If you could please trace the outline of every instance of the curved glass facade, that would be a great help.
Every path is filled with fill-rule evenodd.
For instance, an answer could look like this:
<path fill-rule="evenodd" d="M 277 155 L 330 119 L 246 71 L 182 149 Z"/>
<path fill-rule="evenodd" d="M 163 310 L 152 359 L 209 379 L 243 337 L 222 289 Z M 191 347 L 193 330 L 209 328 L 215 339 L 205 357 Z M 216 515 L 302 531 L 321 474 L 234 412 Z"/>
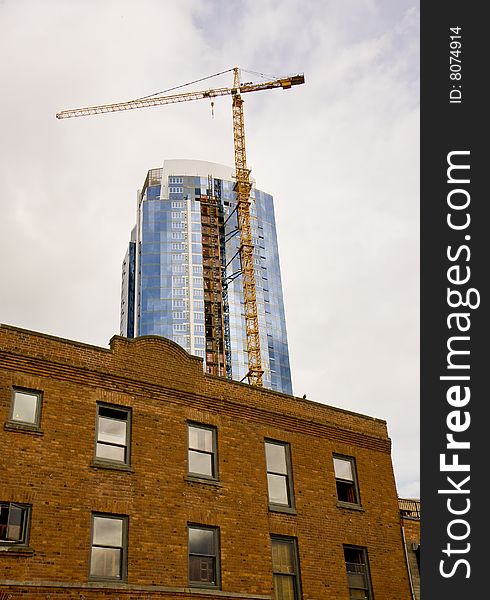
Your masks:
<path fill-rule="evenodd" d="M 163 168 L 149 171 L 142 192 L 138 194 L 138 218 L 123 265 L 121 316 L 121 334 L 130 337 L 141 335 L 160 335 L 175 341 L 190 353 L 201 356 L 208 372 L 225 375 L 239 381 L 246 378 L 248 370 L 242 282 L 240 274 L 239 241 L 233 171 L 227 167 L 203 161 L 172 160 L 164 162 Z M 255 271 L 262 363 L 264 370 L 264 387 L 291 394 L 292 389 L 273 202 L 272 196 L 252 187 L 251 193 L 252 230 L 255 256 Z"/>

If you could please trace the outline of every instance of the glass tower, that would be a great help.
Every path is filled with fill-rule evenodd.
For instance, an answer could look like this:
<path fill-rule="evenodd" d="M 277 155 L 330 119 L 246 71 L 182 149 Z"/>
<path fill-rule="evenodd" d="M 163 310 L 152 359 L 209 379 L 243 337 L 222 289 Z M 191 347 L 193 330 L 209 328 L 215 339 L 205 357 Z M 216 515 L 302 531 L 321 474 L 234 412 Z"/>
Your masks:
<path fill-rule="evenodd" d="M 159 335 L 173 340 L 190 353 L 202 357 L 207 372 L 225 376 L 239 381 L 246 378 L 248 366 L 242 283 L 240 273 L 239 240 L 233 170 L 225 166 L 204 161 L 184 160 L 165 160 L 162 168 L 150 170 L 137 200 L 137 222 L 132 232 L 122 271 L 121 334 L 128 337 Z M 253 183 L 251 194 L 252 229 L 255 257 L 254 261 L 264 387 L 292 395 L 292 389 L 274 211 L 272 196 L 257 189 Z"/>

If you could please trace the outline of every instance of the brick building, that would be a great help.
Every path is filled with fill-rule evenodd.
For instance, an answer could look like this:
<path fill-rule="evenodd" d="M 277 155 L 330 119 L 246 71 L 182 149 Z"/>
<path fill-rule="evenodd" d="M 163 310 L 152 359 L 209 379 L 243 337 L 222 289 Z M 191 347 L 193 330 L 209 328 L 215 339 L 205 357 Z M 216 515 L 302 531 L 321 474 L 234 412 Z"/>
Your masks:
<path fill-rule="evenodd" d="M 411 585 L 414 600 L 420 600 L 420 521 L 421 515 L 420 504 L 420 500 L 416 499 L 405 499 L 399 498 L 399 504 L 402 527 L 402 531 L 405 545 Z"/>
<path fill-rule="evenodd" d="M 154 599 L 345 600 L 363 598 L 382 600 L 407 600 L 411 599 L 387 429 L 384 421 L 202 373 L 202 361 L 168 340 L 151 336 L 131 339 L 115 336 L 106 349 L 2 325 L 0 329 L 0 596 L 13 599 Z"/>

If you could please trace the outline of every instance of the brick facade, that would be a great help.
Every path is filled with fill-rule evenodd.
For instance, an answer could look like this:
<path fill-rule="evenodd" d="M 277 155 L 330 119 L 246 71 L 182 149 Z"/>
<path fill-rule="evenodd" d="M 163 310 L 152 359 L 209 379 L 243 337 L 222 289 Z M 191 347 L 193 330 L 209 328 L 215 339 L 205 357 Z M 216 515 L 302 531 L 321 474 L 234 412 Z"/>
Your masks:
<path fill-rule="evenodd" d="M 406 552 L 414 600 L 420 600 L 420 547 L 421 543 L 420 530 L 420 500 L 410 499 L 399 499 L 399 503 L 402 519 L 401 519 L 403 534 L 405 541 Z"/>
<path fill-rule="evenodd" d="M 349 600 L 343 545 L 366 548 L 373 594 L 375 600 L 407 600 L 411 597 L 401 533 L 399 511 L 385 421 L 203 374 L 201 359 L 189 355 L 177 345 L 162 338 L 144 337 L 131 340 L 115 336 L 106 349 L 2 325 L 0 329 L 0 438 L 1 460 L 0 502 L 31 505 L 29 538 L 25 547 L 0 543 L 0 597 L 33 599 L 173 599 L 246 598 L 255 600 L 273 598 L 271 534 L 296 538 L 303 600 Z M 94 512 L 128 516 L 127 579 L 121 582 L 90 581 L 91 519 Z M 131 409 L 131 457 L 128 465 L 120 468 L 94 461 L 97 404 L 101 402 Z M 220 589 L 189 589 L 187 531 L 188 523 L 219 528 Z M 289 443 L 294 494 L 294 512 L 269 511 L 264 439 Z M 216 482 L 187 476 L 188 421 L 216 427 L 218 475 Z M 42 391 L 40 428 L 22 428 L 9 420 L 13 388 Z M 361 506 L 338 503 L 332 454 L 355 458 Z"/>

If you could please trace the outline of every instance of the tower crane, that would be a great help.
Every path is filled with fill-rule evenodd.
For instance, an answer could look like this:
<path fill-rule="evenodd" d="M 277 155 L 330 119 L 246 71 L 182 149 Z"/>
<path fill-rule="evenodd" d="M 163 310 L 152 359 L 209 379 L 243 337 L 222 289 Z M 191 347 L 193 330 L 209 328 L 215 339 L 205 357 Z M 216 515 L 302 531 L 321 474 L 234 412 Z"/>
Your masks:
<path fill-rule="evenodd" d="M 233 67 L 234 76 L 233 87 L 224 87 L 200 91 L 150 97 L 124 102 L 61 111 L 55 115 L 59 119 L 86 116 L 162 105 L 202 99 L 212 99 L 216 97 L 228 95 L 232 95 L 232 107 L 235 167 L 238 230 L 240 235 L 239 250 L 244 298 L 244 305 L 248 362 L 248 372 L 246 376 L 251 385 L 263 386 L 263 371 L 261 359 L 259 326 L 257 309 L 253 243 L 250 210 L 250 192 L 252 185 L 250 179 L 250 171 L 247 166 L 246 157 L 243 101 L 242 94 L 252 92 L 277 88 L 288 89 L 295 85 L 304 84 L 304 74 L 298 74 L 256 83 L 241 83 L 240 78 L 240 71 L 238 67 Z"/>

